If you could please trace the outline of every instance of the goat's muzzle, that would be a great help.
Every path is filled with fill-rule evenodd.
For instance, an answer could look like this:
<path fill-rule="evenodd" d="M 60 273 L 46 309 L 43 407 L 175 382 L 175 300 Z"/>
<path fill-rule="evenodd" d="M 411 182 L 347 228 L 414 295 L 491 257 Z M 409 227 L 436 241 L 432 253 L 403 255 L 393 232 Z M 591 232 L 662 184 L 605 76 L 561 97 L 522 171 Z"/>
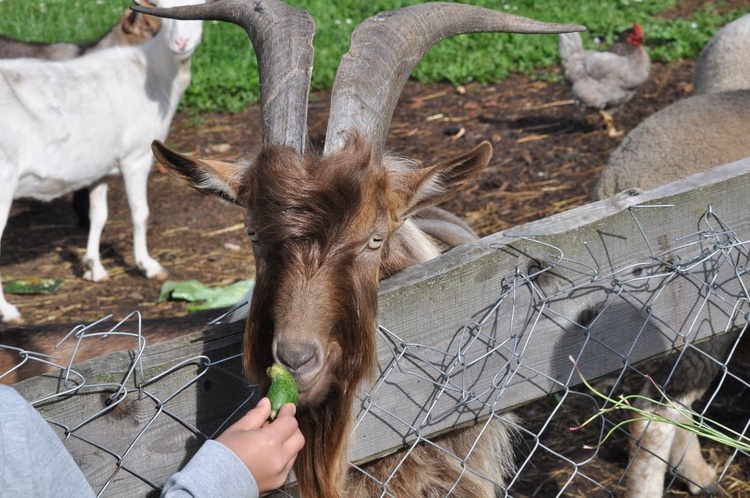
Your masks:
<path fill-rule="evenodd" d="M 315 406 L 327 395 L 334 377 L 332 369 L 340 360 L 339 348 L 333 345 L 326 348 L 317 340 L 286 340 L 276 337 L 273 342 L 272 351 L 274 361 L 283 366 L 293 375 L 298 386 L 300 397 L 300 405 L 304 407 Z"/>
<path fill-rule="evenodd" d="M 304 379 L 314 376 L 320 369 L 323 363 L 323 349 L 318 341 L 291 341 L 275 340 L 273 344 L 273 355 L 276 362 L 282 365 L 296 377 Z"/>

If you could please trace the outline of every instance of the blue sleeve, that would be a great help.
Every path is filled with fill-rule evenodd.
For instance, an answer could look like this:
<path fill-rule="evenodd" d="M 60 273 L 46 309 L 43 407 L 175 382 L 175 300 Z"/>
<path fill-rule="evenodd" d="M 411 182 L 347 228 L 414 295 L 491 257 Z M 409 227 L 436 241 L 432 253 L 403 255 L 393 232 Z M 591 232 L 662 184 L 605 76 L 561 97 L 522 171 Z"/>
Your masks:
<path fill-rule="evenodd" d="M 57 434 L 36 410 L 14 389 L 0 384 L 0 495 L 4 498 L 16 498 L 61 496 L 81 498 L 89 497 L 94 498 L 95 494 L 79 468 Z"/>
<path fill-rule="evenodd" d="M 215 440 L 207 440 L 182 470 L 172 475 L 165 484 L 161 496 L 163 498 L 237 498 L 241 497 L 256 498 L 260 495 L 255 479 L 239 457 L 227 447 Z"/>

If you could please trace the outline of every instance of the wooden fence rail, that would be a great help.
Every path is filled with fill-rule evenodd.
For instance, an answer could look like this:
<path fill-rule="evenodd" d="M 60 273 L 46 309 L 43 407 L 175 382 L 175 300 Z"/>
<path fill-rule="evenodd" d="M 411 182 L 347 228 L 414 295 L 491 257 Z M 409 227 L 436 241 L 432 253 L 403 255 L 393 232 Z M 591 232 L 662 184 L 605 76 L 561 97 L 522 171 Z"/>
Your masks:
<path fill-rule="evenodd" d="M 691 342 L 698 341 L 747 324 L 749 273 L 750 222 L 747 195 L 750 190 L 750 158 L 638 195 L 622 195 L 492 235 L 449 252 L 432 262 L 403 272 L 381 283 L 378 349 L 380 375 L 372 386 L 365 386 L 353 414 L 357 417 L 356 442 L 351 451 L 352 462 L 367 461 L 419 440 L 508 410 L 578 382 L 569 357 L 575 357 L 587 378 L 597 378 Z M 238 356 L 243 326 L 225 325 L 136 351 L 120 352 L 79 364 L 74 368 L 86 381 L 71 377 L 72 383 L 85 384 L 73 394 L 62 394 L 71 386 L 58 375 L 40 376 L 15 385 L 54 424 L 94 487 L 105 496 L 144 496 L 181 466 L 206 437 L 213 436 L 253 402 L 254 389 L 243 381 Z"/>

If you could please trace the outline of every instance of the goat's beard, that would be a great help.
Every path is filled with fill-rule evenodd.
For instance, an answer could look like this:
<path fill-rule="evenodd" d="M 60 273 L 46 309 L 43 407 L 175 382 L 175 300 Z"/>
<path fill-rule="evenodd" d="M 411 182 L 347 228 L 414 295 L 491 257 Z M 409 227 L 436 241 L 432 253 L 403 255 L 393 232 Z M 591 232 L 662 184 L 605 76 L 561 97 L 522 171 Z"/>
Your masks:
<path fill-rule="evenodd" d="M 325 398 L 316 404 L 308 406 L 301 402 L 297 416 L 300 429 L 305 439 L 305 445 L 297 456 L 294 467 L 300 497 L 305 498 L 343 498 L 348 463 L 347 452 L 353 420 L 352 409 L 360 380 L 347 379 L 344 383 L 338 382 L 331 383 Z M 248 362 L 253 351 L 246 349 L 245 368 L 251 379 L 255 379 L 264 390 L 269 381 L 263 373 L 265 362 L 269 364 L 273 361 L 271 355 L 263 355 L 261 350 Z M 246 341 L 246 348 L 251 345 Z"/>
<path fill-rule="evenodd" d="M 353 408 L 356 395 L 362 381 L 373 377 L 377 363 L 375 333 L 377 326 L 377 285 L 368 285 L 367 279 L 359 280 L 342 295 L 354 295 L 353 308 L 340 308 L 341 313 L 331 331 L 331 340 L 335 340 L 339 350 L 349 353 L 339 354 L 328 378 L 329 390 L 320 392 L 315 404 L 301 403 L 297 418 L 305 440 L 305 445 L 295 460 L 295 472 L 300 496 L 304 498 L 341 498 L 345 497 L 346 477 L 348 466 L 348 450 L 353 424 Z M 258 285 L 263 279 L 258 278 L 254 297 L 246 329 L 244 352 L 244 368 L 249 377 L 258 381 L 266 379 L 265 368 L 273 362 L 271 343 L 273 339 L 274 321 L 271 314 L 273 294 L 269 289 Z"/>
<path fill-rule="evenodd" d="M 344 489 L 348 464 L 348 454 L 347 450 L 352 426 L 352 409 L 354 398 L 357 392 L 358 383 L 346 382 L 345 385 L 339 384 L 332 385 L 327 397 L 322 403 L 303 412 L 299 418 L 300 428 L 305 438 L 305 445 L 297 457 L 294 467 L 301 498 L 341 498 L 345 496 Z"/>
<path fill-rule="evenodd" d="M 348 450 L 353 424 L 353 408 L 355 399 L 362 381 L 371 377 L 375 369 L 376 362 L 374 333 L 365 336 L 365 340 L 354 345 L 350 344 L 358 354 L 341 359 L 333 373 L 334 381 L 330 383 L 326 396 L 318 403 L 312 406 L 307 406 L 300 412 L 298 420 L 306 442 L 295 463 L 295 471 L 301 498 L 342 498 L 346 496 L 346 478 L 348 466 Z"/>
<path fill-rule="evenodd" d="M 322 399 L 313 405 L 300 402 L 300 409 L 297 416 L 300 428 L 305 438 L 305 445 L 297 457 L 294 467 L 301 498 L 341 498 L 345 497 L 346 475 L 348 467 L 348 450 L 353 424 L 353 406 L 360 384 L 374 368 L 373 362 L 375 346 L 373 339 L 370 344 L 360 344 L 363 353 L 354 363 L 353 375 L 344 375 L 342 371 L 349 367 L 340 363 L 333 376 L 337 380 L 330 382 L 328 391 Z M 251 379 L 259 381 L 262 390 L 269 382 L 264 374 L 265 366 L 273 361 L 271 354 L 263 354 L 271 348 L 261 347 L 266 339 L 261 336 L 257 337 L 247 336 L 245 346 L 245 368 Z"/>

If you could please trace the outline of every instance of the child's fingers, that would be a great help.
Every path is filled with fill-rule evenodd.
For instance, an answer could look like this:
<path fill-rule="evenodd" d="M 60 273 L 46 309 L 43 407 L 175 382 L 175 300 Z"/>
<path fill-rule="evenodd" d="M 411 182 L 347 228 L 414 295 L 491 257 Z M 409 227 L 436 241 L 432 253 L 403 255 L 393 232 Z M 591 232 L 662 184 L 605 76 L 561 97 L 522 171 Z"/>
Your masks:
<path fill-rule="evenodd" d="M 296 415 L 296 406 L 292 403 L 287 403 L 281 407 L 278 413 L 278 416 L 285 416 L 289 415 L 294 416 Z"/>
<path fill-rule="evenodd" d="M 265 397 L 258 402 L 258 404 L 237 422 L 237 426 L 245 430 L 257 429 L 263 426 L 264 423 L 270 415 L 271 409 L 270 401 Z"/>
<path fill-rule="evenodd" d="M 285 405 L 281 408 L 275 421 L 271 424 L 270 428 L 276 432 L 278 436 L 283 442 L 283 446 L 288 450 L 296 454 L 304 445 L 304 437 L 299 429 L 298 422 L 294 416 L 296 410 L 294 405 L 290 403 Z"/>

